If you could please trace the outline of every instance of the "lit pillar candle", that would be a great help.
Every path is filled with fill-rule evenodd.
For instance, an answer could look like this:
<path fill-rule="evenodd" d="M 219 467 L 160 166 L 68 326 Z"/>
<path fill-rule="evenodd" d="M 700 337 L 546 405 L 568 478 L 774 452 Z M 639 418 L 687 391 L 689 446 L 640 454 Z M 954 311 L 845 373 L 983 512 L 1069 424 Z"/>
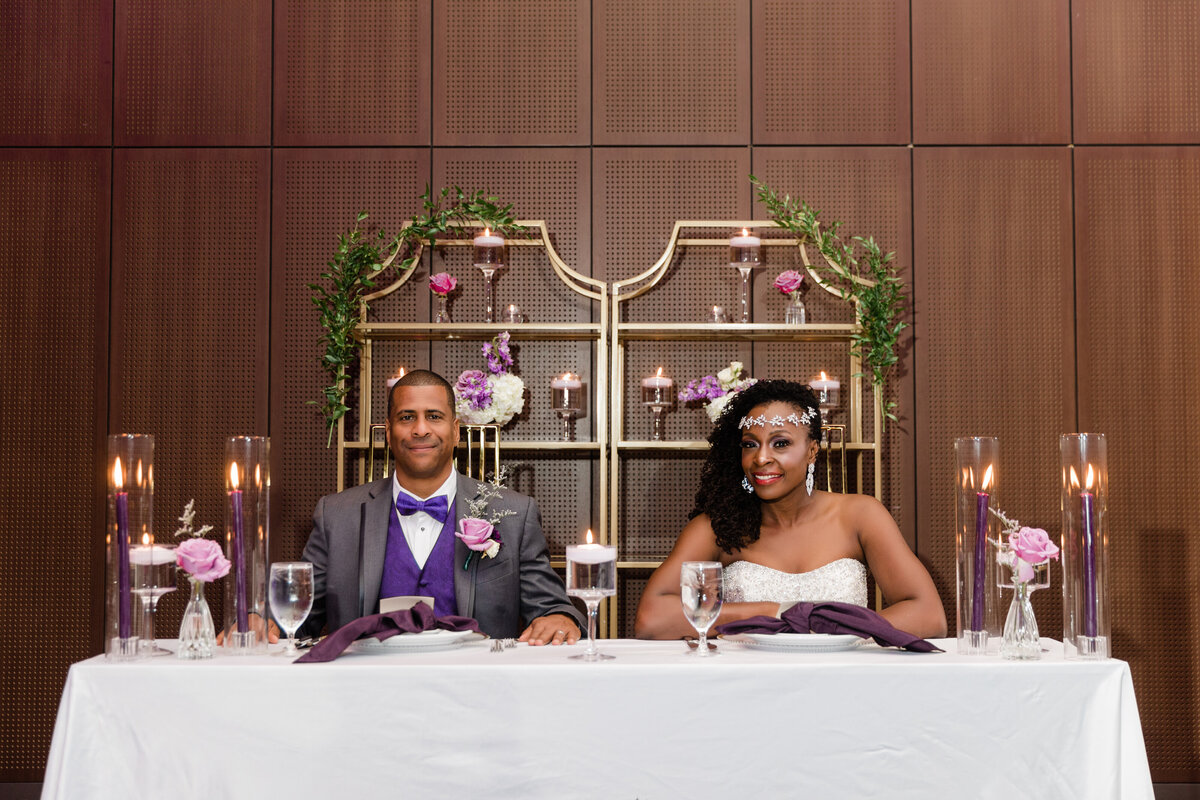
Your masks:
<path fill-rule="evenodd" d="M 1082 546 L 1084 605 L 1084 635 L 1090 637 L 1097 636 L 1097 592 L 1095 570 L 1094 515 L 1094 496 L 1092 492 L 1095 481 L 1094 468 L 1089 463 L 1084 488 L 1081 494 L 1083 537 Z M 1072 477 L 1076 477 L 1072 470 Z"/>
<path fill-rule="evenodd" d="M 761 260 L 761 239 L 749 233 L 747 229 L 743 229 L 740 235 L 736 235 L 730 238 L 729 242 L 730 250 L 730 263 L 736 265 L 742 264 L 751 265 L 758 265 Z"/>
<path fill-rule="evenodd" d="M 491 233 L 489 228 L 485 228 L 483 233 L 473 237 L 474 253 L 474 265 L 479 266 L 498 266 L 500 262 L 500 254 L 504 244 L 503 237 Z"/>
<path fill-rule="evenodd" d="M 231 462 L 230 473 L 231 489 L 229 493 L 232 511 L 233 537 L 237 623 L 238 632 L 244 633 L 249 631 L 247 603 L 246 569 L 244 551 L 243 493 L 239 487 L 239 475 L 236 462 Z"/>
<path fill-rule="evenodd" d="M 671 404 L 671 391 L 674 385 L 672 378 L 663 376 L 663 369 L 660 365 L 655 375 L 643 378 L 641 383 L 643 402 L 649 404 Z"/>
<path fill-rule="evenodd" d="M 990 496 L 988 492 L 993 478 L 993 468 L 990 464 L 984 474 L 981 488 L 977 493 L 976 537 L 975 541 L 973 567 L 973 596 L 971 620 L 971 630 L 978 631 L 983 630 L 985 595 L 986 549 Z"/>
<path fill-rule="evenodd" d="M 124 477 L 119 457 L 115 461 L 112 474 L 115 493 L 115 504 L 117 528 L 118 564 L 118 636 L 123 640 L 131 637 L 131 623 L 130 614 L 131 592 L 129 554 L 128 517 L 128 495 L 123 486 Z"/>
<path fill-rule="evenodd" d="M 604 545 L 593 543 L 592 531 L 588 529 L 586 536 L 586 544 L 568 545 L 566 549 L 566 561 L 582 564 L 602 564 L 616 561 L 616 547 L 611 545 Z"/>
<path fill-rule="evenodd" d="M 398 374 L 386 380 L 386 389 L 390 392 L 396 383 L 405 376 L 405 368 L 400 367 Z"/>
<path fill-rule="evenodd" d="M 553 378 L 550 383 L 552 391 L 552 408 L 559 409 L 578 408 L 578 393 L 582 388 L 582 382 L 580 378 L 568 372 L 559 377 Z"/>

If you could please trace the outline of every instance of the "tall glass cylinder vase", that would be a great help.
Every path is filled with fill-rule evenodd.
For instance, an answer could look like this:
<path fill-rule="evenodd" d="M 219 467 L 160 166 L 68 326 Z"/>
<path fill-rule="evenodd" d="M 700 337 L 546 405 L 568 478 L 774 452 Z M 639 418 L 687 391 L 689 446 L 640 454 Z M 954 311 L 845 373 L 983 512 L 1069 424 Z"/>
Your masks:
<path fill-rule="evenodd" d="M 269 437 L 233 436 L 227 440 L 225 450 L 225 476 L 227 497 L 225 511 L 226 556 L 231 562 L 230 572 L 224 586 L 224 647 L 236 653 L 265 653 L 267 642 L 267 602 L 269 489 Z"/>
<path fill-rule="evenodd" d="M 1061 509 L 1062 513 L 1063 615 L 1063 639 L 1066 658 L 1097 660 L 1110 657 L 1110 624 L 1107 559 L 1107 497 L 1108 483 L 1106 438 L 1103 434 L 1062 434 L 1060 441 L 1062 476 Z"/>
<path fill-rule="evenodd" d="M 108 486 L 108 509 L 106 531 L 106 594 L 105 655 L 112 660 L 132 660 L 141 655 L 134 619 L 142 612 L 140 600 L 135 597 L 130 558 L 131 548 L 143 542 L 153 542 L 153 476 L 154 436 L 138 434 L 116 434 L 108 436 L 106 469 Z"/>
<path fill-rule="evenodd" d="M 989 509 L 996 506 L 999 442 L 995 437 L 964 437 L 955 440 L 956 466 L 956 503 L 955 507 L 957 568 L 957 624 L 959 653 L 978 655 L 986 654 L 989 637 L 1000 637 L 1000 594 L 997 584 L 999 575 L 993 543 L 999 539 L 999 524 Z"/>

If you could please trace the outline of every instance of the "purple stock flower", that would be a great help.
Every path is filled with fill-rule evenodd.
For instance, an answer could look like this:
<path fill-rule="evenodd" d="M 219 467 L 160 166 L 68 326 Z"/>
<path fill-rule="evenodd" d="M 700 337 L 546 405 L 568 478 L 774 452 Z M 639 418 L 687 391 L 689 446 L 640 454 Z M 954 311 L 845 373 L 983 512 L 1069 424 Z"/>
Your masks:
<path fill-rule="evenodd" d="M 506 331 L 501 333 L 491 341 L 483 345 L 483 353 L 487 359 L 489 372 L 493 374 L 504 374 L 513 364 L 513 360 L 508 343 L 511 335 Z"/>
<path fill-rule="evenodd" d="M 458 395 L 463 399 L 468 402 L 473 410 L 481 410 L 485 408 L 491 403 L 492 397 L 487 381 L 487 377 L 481 370 L 466 370 L 460 375 L 455 388 Z"/>
<path fill-rule="evenodd" d="M 711 401 L 726 394 L 715 377 L 710 375 L 697 380 L 690 381 L 677 397 L 681 403 Z"/>

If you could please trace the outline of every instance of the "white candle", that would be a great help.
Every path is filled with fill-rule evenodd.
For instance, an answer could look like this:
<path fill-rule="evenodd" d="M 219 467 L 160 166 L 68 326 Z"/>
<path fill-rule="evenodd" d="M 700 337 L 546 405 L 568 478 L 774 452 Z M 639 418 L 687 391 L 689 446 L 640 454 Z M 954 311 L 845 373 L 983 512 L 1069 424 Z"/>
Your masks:
<path fill-rule="evenodd" d="M 485 232 L 474 237 L 473 241 L 474 247 L 493 247 L 498 248 L 504 246 L 504 240 L 501 236 L 491 233 L 490 230 L 485 228 Z"/>
<path fill-rule="evenodd" d="M 747 230 L 743 229 L 742 234 L 731 237 L 729 243 L 731 248 L 756 248 L 761 246 L 761 241 L 760 237 L 749 234 Z"/>
<path fill-rule="evenodd" d="M 405 371 L 403 367 L 401 367 L 397 375 L 386 380 L 386 386 L 389 392 L 400 379 L 404 377 Z"/>
<path fill-rule="evenodd" d="M 130 549 L 129 559 L 132 564 L 145 565 L 159 565 L 174 562 L 176 557 L 174 549 L 162 546 L 148 545 L 135 546 Z"/>
<path fill-rule="evenodd" d="M 656 375 L 642 378 L 642 388 L 663 389 L 669 389 L 673 387 L 673 378 L 662 376 L 662 368 L 659 367 Z"/>
<path fill-rule="evenodd" d="M 566 549 L 566 559 L 570 562 L 589 564 L 598 564 L 616 561 L 616 547 L 612 545 L 604 545 L 588 543 L 579 545 L 568 545 Z"/>
<path fill-rule="evenodd" d="M 550 383 L 551 389 L 570 390 L 578 390 L 582 388 L 582 383 L 581 379 L 569 373 L 567 373 L 558 378 L 553 378 Z"/>
<path fill-rule="evenodd" d="M 819 377 L 810 380 L 809 384 L 812 389 L 817 392 L 826 391 L 836 391 L 840 389 L 840 381 L 836 378 L 829 378 L 823 370 Z"/>

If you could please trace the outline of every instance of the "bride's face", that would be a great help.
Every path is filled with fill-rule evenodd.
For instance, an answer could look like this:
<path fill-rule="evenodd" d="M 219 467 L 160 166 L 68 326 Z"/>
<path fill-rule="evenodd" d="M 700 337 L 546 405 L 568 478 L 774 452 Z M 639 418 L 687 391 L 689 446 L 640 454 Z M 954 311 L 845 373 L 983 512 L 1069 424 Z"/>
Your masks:
<path fill-rule="evenodd" d="M 802 491 L 807 475 L 808 465 L 815 460 L 818 445 L 810 439 L 808 428 L 785 421 L 782 425 L 775 426 L 768 422 L 764 425 L 753 425 L 743 430 L 741 440 L 741 465 L 755 492 L 761 500 L 768 501 L 789 495 L 798 488 Z M 755 406 L 746 416 L 753 417 L 765 416 L 768 421 L 777 416 L 781 418 L 804 411 L 780 401 Z"/>

